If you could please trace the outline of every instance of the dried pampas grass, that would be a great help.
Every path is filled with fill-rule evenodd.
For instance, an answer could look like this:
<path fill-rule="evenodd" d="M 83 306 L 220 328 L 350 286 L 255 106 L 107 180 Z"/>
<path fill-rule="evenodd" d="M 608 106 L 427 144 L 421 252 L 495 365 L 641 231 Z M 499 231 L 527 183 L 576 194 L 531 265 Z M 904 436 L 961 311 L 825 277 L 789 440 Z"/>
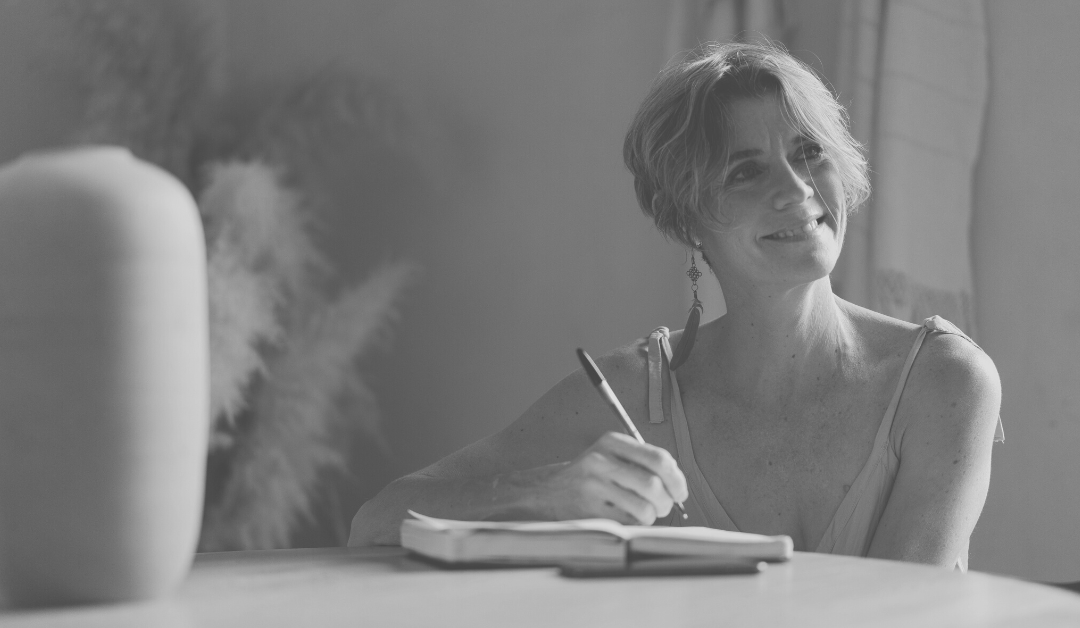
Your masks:
<path fill-rule="evenodd" d="M 380 413 L 373 394 L 356 373 L 356 359 L 388 339 L 388 327 L 396 315 L 396 304 L 416 268 L 406 263 L 387 264 L 330 303 L 311 287 L 328 266 L 309 239 L 300 198 L 283 186 L 272 169 L 263 164 L 234 162 L 212 166 L 199 206 L 206 216 L 211 294 L 211 401 L 217 420 L 211 443 L 229 451 L 229 469 L 216 497 L 207 504 L 200 547 L 204 551 L 287 547 L 296 524 L 311 518 L 319 481 L 329 472 L 345 471 L 348 428 L 355 428 L 385 448 L 379 427 Z M 251 421 L 238 426 L 237 417 L 246 410 Z M 349 416 L 342 416 L 341 406 L 348 398 Z"/>
<path fill-rule="evenodd" d="M 287 546 L 292 530 L 313 511 L 314 487 L 326 471 L 345 471 L 346 461 L 340 439 L 347 426 L 358 426 L 382 445 L 375 397 L 360 378 L 353 377 L 354 360 L 385 334 L 396 302 L 413 271 L 411 265 L 401 263 L 385 265 L 360 286 L 349 291 L 289 332 L 281 353 L 270 363 L 266 377 L 253 400 L 253 414 L 258 418 L 234 448 L 233 467 L 218 503 L 207 512 L 200 547 L 203 552 L 239 548 L 274 548 Z M 339 401 L 348 395 L 353 416 L 341 417 Z M 344 539 L 342 528 L 335 535 Z"/>
<path fill-rule="evenodd" d="M 211 360 L 210 414 L 216 421 L 211 440 L 212 448 L 231 445 L 230 432 L 236 417 L 246 406 L 245 391 L 255 376 L 265 374 L 262 352 L 280 342 L 284 332 L 277 312 L 287 310 L 288 299 L 296 299 L 304 288 L 305 276 L 327 264 L 305 235 L 298 195 L 282 187 L 272 169 L 263 163 L 230 162 L 211 165 L 207 170 L 207 186 L 199 198 L 207 240 Z"/>

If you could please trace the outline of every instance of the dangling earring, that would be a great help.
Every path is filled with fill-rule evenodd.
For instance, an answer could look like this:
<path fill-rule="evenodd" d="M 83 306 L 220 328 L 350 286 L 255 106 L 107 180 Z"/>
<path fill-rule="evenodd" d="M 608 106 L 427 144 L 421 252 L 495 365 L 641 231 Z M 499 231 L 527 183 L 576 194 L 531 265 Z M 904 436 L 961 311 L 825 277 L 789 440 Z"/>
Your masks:
<path fill-rule="evenodd" d="M 670 363 L 670 367 L 673 371 L 683 364 L 689 355 L 694 343 L 700 322 L 700 318 L 703 311 L 703 306 L 697 295 L 698 288 L 697 281 L 702 275 L 696 266 L 693 249 L 691 252 L 691 263 L 690 268 L 686 273 L 692 283 L 693 299 L 688 318 L 680 341 L 672 356 Z"/>

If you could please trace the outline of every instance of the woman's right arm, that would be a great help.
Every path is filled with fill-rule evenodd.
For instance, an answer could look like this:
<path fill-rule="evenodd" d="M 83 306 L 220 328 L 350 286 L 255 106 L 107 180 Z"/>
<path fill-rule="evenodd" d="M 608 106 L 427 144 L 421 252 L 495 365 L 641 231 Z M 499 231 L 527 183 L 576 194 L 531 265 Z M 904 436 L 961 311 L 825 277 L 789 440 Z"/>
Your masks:
<path fill-rule="evenodd" d="M 349 546 L 399 544 L 399 526 L 408 508 L 436 517 L 469 520 L 518 519 L 551 520 L 604 517 L 627 523 L 651 524 L 656 518 L 668 515 L 674 499 L 682 501 L 687 495 L 685 479 L 667 450 L 638 442 L 627 435 L 609 431 L 618 423 L 580 369 L 565 378 L 505 429 L 452 454 L 426 468 L 396 480 L 362 506 L 353 519 Z M 647 406 L 643 371 L 633 350 L 601 358 L 599 365 L 633 417 L 640 417 Z"/>

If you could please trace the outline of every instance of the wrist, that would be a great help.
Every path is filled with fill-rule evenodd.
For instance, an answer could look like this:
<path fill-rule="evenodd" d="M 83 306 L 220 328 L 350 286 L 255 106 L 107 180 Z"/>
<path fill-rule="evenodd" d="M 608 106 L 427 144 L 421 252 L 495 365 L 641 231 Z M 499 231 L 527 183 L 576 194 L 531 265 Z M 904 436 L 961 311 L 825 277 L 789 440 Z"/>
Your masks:
<path fill-rule="evenodd" d="M 552 508 L 552 501 L 545 481 L 567 463 L 556 463 L 549 465 L 501 474 L 492 479 L 491 490 L 493 508 L 488 519 L 497 520 L 553 520 L 558 519 Z"/>

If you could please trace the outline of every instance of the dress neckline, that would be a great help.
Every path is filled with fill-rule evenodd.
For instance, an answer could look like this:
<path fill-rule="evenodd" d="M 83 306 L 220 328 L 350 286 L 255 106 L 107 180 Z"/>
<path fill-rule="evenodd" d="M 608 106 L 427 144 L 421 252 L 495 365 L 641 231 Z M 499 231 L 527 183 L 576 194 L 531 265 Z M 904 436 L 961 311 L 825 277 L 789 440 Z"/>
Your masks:
<path fill-rule="evenodd" d="M 739 531 L 737 527 L 722 505 L 697 463 L 682 402 L 676 373 L 667 367 L 671 355 L 668 328 L 660 327 L 650 336 L 650 363 L 653 357 L 652 344 L 657 343 L 660 370 L 667 374 L 671 388 L 671 418 L 674 430 L 678 459 L 684 473 L 694 476 L 688 483 L 694 502 L 701 507 L 701 513 L 709 527 Z M 873 447 L 866 461 L 839 505 L 814 552 L 829 552 L 839 531 L 843 529 L 872 480 L 877 467 L 896 454 L 890 446 L 891 429 L 894 417 L 914 360 L 929 330 L 938 326 L 928 318 L 921 327 L 900 374 L 897 386 L 876 433 Z M 650 404 L 654 398 L 659 401 L 660 395 L 650 390 Z"/>

